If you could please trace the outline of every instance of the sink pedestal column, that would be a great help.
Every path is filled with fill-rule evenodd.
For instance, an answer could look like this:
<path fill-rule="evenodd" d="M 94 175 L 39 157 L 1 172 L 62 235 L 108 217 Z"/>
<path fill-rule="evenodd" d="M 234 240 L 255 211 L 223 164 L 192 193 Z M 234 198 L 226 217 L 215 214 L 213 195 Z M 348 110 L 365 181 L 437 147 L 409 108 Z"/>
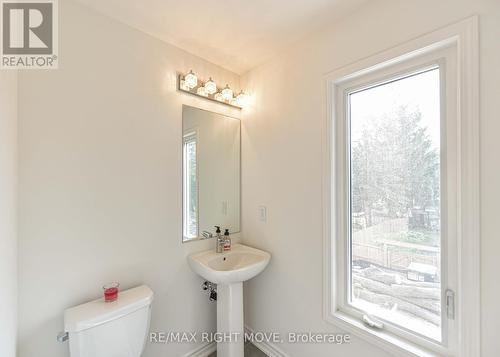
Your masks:
<path fill-rule="evenodd" d="M 217 285 L 217 332 L 221 334 L 220 338 L 226 338 L 226 340 L 217 343 L 217 357 L 244 357 L 244 335 L 243 312 L 243 282 L 226 285 Z"/>

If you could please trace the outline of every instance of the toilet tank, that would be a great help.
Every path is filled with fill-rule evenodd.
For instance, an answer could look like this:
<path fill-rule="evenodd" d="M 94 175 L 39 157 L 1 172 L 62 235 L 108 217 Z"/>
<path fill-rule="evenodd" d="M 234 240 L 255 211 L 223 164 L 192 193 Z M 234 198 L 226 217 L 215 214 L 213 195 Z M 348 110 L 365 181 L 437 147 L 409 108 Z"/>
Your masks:
<path fill-rule="evenodd" d="M 149 287 L 143 285 L 129 290 L 121 291 L 117 300 L 113 302 L 104 302 L 104 297 L 66 310 L 64 314 L 65 331 L 69 334 L 70 357 L 140 357 L 144 349 L 148 334 L 153 293 Z"/>

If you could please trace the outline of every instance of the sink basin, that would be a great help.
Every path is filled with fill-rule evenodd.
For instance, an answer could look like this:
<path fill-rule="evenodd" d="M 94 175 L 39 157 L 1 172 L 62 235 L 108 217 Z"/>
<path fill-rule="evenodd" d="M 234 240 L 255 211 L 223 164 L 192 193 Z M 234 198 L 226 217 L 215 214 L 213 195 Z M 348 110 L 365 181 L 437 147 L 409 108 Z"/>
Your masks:
<path fill-rule="evenodd" d="M 218 284 L 231 284 L 248 280 L 254 277 L 263 271 L 269 262 L 271 257 L 269 253 L 240 244 L 234 244 L 231 251 L 220 253 L 216 253 L 214 249 L 207 251 L 193 254 L 188 257 L 189 264 L 193 271 L 209 281 Z"/>

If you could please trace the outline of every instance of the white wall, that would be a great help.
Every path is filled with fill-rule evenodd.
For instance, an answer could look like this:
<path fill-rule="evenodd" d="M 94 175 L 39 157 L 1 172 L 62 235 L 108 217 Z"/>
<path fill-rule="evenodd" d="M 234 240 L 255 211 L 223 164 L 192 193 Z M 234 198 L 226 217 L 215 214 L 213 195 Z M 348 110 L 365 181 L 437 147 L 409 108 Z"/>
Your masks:
<path fill-rule="evenodd" d="M 16 357 L 17 306 L 17 227 L 16 223 L 17 201 L 17 71 L 0 71 L 0 357 Z"/>
<path fill-rule="evenodd" d="M 155 291 L 151 331 L 198 331 L 215 329 L 215 307 L 201 291 L 202 280 L 190 271 L 185 259 L 188 252 L 213 248 L 214 240 L 182 244 L 181 193 L 182 103 L 233 116 L 240 115 L 228 108 L 176 92 L 176 71 L 194 70 L 203 78 L 213 77 L 238 89 L 238 76 L 70 1 L 60 1 L 60 69 L 47 71 L 23 71 L 19 77 L 20 219 L 19 258 L 19 357 L 48 357 L 69 356 L 68 345 L 56 343 L 56 334 L 63 329 L 63 309 L 99 297 L 103 283 L 117 280 L 126 288 L 145 283 Z M 197 347 L 189 344 L 148 345 L 145 356 L 179 356 Z"/>
<path fill-rule="evenodd" d="M 481 68 L 481 126 L 482 292 L 482 357 L 492 357 L 498 355 L 500 343 L 497 333 L 500 329 L 500 307 L 498 300 L 500 285 L 498 281 L 500 242 L 498 238 L 498 203 L 500 199 L 500 168 L 498 157 L 500 150 L 500 103 L 500 2 L 496 0 L 423 0 L 417 1 L 373 0 L 349 17 L 298 44 L 272 61 L 250 72 L 242 78 L 241 85 L 254 95 L 252 108 L 244 112 L 242 122 L 242 202 L 244 242 L 267 250 L 274 254 L 269 267 L 262 275 L 245 285 L 245 316 L 247 324 L 255 329 L 285 333 L 289 331 L 337 331 L 335 327 L 324 322 L 322 316 L 322 142 L 326 113 L 325 73 L 397 45 L 413 38 L 474 14 L 480 14 Z M 320 345 L 281 345 L 282 349 L 291 356 L 386 356 L 386 353 L 355 339 L 351 345 L 339 347 Z M 268 224 L 258 221 L 257 206 L 263 204 L 268 206 Z"/>

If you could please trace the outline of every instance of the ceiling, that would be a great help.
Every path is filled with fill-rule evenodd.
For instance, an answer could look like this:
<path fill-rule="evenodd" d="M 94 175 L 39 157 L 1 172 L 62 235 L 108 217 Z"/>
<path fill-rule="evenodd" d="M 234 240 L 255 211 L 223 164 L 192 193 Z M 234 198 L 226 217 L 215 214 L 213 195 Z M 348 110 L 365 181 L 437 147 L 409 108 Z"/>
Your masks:
<path fill-rule="evenodd" d="M 236 73 L 241 74 L 267 61 L 276 53 L 327 24 L 339 19 L 354 10 L 368 0 L 153 0 L 77 0 L 96 10 L 145 32 Z"/>

